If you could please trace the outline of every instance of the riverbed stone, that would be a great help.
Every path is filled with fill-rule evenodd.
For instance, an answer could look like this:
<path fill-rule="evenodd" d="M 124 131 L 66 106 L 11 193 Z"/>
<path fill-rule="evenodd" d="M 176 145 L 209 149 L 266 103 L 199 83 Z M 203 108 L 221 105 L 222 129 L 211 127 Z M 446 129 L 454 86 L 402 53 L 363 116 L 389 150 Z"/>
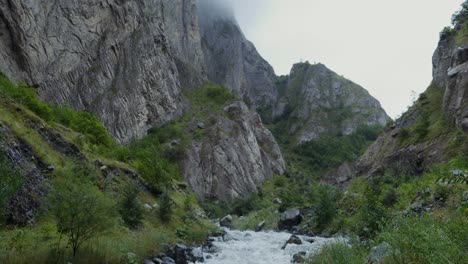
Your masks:
<path fill-rule="evenodd" d="M 306 255 L 307 253 L 303 251 L 302 251 L 300 252 L 299 252 L 293 255 L 293 263 L 305 263 L 306 259 Z"/>
<path fill-rule="evenodd" d="M 232 216 L 230 215 L 228 215 L 224 217 L 220 220 L 220 226 L 225 227 L 226 227 L 230 228 L 232 224 Z"/>
<path fill-rule="evenodd" d="M 301 245 L 302 243 L 301 239 L 297 236 L 296 235 L 292 235 L 284 245 L 283 245 L 282 249 L 285 249 L 288 244 L 292 244 Z"/>

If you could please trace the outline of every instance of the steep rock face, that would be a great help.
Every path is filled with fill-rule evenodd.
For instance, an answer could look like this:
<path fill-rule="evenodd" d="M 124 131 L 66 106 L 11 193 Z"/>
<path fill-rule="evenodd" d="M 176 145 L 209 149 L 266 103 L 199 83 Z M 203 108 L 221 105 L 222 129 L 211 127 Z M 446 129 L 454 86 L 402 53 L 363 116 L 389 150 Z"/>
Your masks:
<path fill-rule="evenodd" d="M 273 68 L 261 57 L 252 43 L 246 39 L 235 19 L 231 11 L 221 4 L 222 1 L 210 0 L 200 0 L 199 5 L 199 16 L 203 50 L 208 78 L 212 81 L 225 86 L 236 93 L 243 99 L 255 108 L 265 105 L 270 105 L 276 100 L 277 94 L 274 85 L 275 74 Z"/>
<path fill-rule="evenodd" d="M 258 185 L 275 175 L 280 175 L 284 173 L 285 165 L 279 148 L 270 132 L 263 125 L 258 114 L 249 110 L 244 103 L 239 101 L 226 106 L 223 114 L 217 116 L 210 126 L 206 128 L 205 137 L 201 140 L 193 142 L 183 163 L 183 175 L 189 185 L 197 194 L 200 199 L 212 199 L 229 200 L 256 191 Z"/>
<path fill-rule="evenodd" d="M 47 165 L 39 163 L 39 166 L 33 162 L 34 154 L 30 147 L 22 141 L 17 139 L 9 128 L 0 121 L 0 155 L 5 155 L 9 164 L 11 164 L 13 168 L 21 173 L 23 181 L 18 191 L 9 203 L 7 211 L 7 221 L 13 224 L 24 225 L 33 223 L 35 219 L 35 214 L 37 209 L 40 205 L 40 200 L 46 193 L 46 186 L 47 182 L 44 171 L 48 171 L 46 169 Z"/>
<path fill-rule="evenodd" d="M 113 135 L 121 141 L 126 142 L 132 137 L 138 137 L 144 134 L 149 127 L 168 121 L 178 114 L 181 101 L 179 77 L 176 65 L 170 53 L 170 44 L 164 32 L 171 30 L 166 28 L 162 20 L 162 10 L 167 1 L 158 1 L 139 0 L 126 1 L 112 0 L 108 1 L 88 0 L 78 2 L 55 0 L 32 0 L 20 1 L 0 0 L 0 70 L 12 79 L 25 81 L 29 84 L 37 87 L 41 98 L 52 103 L 68 104 L 78 109 L 85 109 L 96 113 Z M 177 14 L 173 9 L 178 6 L 172 0 L 165 12 Z M 177 50 L 189 59 L 192 54 L 185 54 L 183 46 L 184 38 L 180 37 L 181 47 Z"/>
<path fill-rule="evenodd" d="M 355 167 L 357 175 L 373 175 L 391 171 L 397 173 L 415 174 L 419 175 L 434 164 L 447 161 L 453 154 L 451 149 L 462 149 L 468 147 L 466 136 L 468 132 L 468 55 L 466 31 L 462 30 L 459 24 L 453 33 L 441 34 L 441 38 L 433 57 L 433 83 L 411 108 L 398 119 L 395 124 L 386 130 L 358 161 Z M 415 139 L 413 132 L 422 132 L 426 134 Z M 465 136 L 458 134 L 457 128 L 465 132 Z"/>
<path fill-rule="evenodd" d="M 353 133 L 360 125 L 378 125 L 383 126 L 390 119 L 377 100 L 370 95 L 364 88 L 338 75 L 322 64 L 311 65 L 307 62 L 294 65 L 289 76 L 281 77 L 278 83 L 280 96 L 273 112 L 277 120 L 288 120 L 288 134 L 296 136 L 296 144 L 319 138 L 322 134 L 339 134 L 348 135 Z"/>

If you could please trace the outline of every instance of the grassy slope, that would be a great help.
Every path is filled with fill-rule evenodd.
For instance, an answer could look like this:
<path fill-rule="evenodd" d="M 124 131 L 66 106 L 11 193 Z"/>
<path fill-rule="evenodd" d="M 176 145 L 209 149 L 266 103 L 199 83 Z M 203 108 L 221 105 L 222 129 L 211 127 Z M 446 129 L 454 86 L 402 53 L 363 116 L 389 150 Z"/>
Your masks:
<path fill-rule="evenodd" d="M 136 180 L 126 175 L 132 175 L 141 163 L 138 153 L 141 149 L 137 141 L 130 150 L 113 142 L 107 134 L 95 133 L 103 128 L 90 114 L 74 112 L 67 108 L 50 106 L 40 102 L 30 88 L 12 83 L 0 75 L 0 121 L 14 133 L 15 138 L 31 147 L 36 157 L 45 164 L 54 164 L 56 168 L 53 174 L 48 176 L 53 188 L 53 179 L 59 178 L 68 173 L 73 173 L 77 159 L 65 156 L 40 134 L 38 129 L 44 129 L 63 139 L 70 145 L 79 149 L 85 162 L 90 163 L 98 158 L 104 165 L 121 172 L 122 177 L 106 178 L 97 167 L 94 172 L 99 179 L 95 182 L 101 190 L 115 201 L 120 199 L 121 192 L 128 184 L 140 186 L 138 198 L 140 203 L 160 204 L 159 197 L 141 186 L 149 185 L 145 174 Z M 121 223 L 106 234 L 87 243 L 74 263 L 95 263 L 99 262 L 120 263 L 129 251 L 142 258 L 161 251 L 164 244 L 173 244 L 177 242 L 191 243 L 193 241 L 203 241 L 208 233 L 214 230 L 213 226 L 199 214 L 200 210 L 194 196 L 184 189 L 183 185 L 171 179 L 163 184 L 168 188 L 174 188 L 171 195 L 173 206 L 171 221 L 164 223 L 160 221 L 158 210 L 145 211 L 143 225 L 138 230 L 130 230 Z M 69 252 L 66 248 L 66 239 L 58 235 L 55 225 L 47 213 L 41 209 L 36 225 L 23 228 L 4 226 L 0 229 L 0 263 L 28 263 L 32 258 L 37 263 L 49 263 L 53 260 L 68 260 Z M 158 146 L 151 139 L 143 139 L 147 145 Z M 72 127 L 79 125 L 80 132 L 63 125 L 64 123 Z M 163 150 L 156 147 L 156 151 Z M 89 129 L 82 130 L 85 126 Z M 45 201 L 45 197 L 39 198 Z"/>

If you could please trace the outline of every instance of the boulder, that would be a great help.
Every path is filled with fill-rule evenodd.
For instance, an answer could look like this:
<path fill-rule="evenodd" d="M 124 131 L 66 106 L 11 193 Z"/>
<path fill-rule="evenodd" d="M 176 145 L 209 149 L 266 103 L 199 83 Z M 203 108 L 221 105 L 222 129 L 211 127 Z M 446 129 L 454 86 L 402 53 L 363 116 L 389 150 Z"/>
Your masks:
<path fill-rule="evenodd" d="M 292 262 L 295 263 L 305 263 L 306 259 L 306 255 L 307 253 L 303 251 L 302 251 L 300 252 L 299 252 L 293 255 L 293 259 Z"/>
<path fill-rule="evenodd" d="M 144 204 L 145 209 L 150 210 L 154 209 L 153 208 L 152 206 L 147 203 Z"/>
<path fill-rule="evenodd" d="M 292 244 L 301 245 L 302 243 L 301 239 L 297 236 L 296 235 L 292 235 L 284 245 L 283 245 L 282 249 L 285 249 L 288 244 Z"/>
<path fill-rule="evenodd" d="M 255 231 L 258 232 L 260 231 L 265 227 L 266 223 L 267 222 L 263 221 L 261 222 L 256 226 Z"/>
<path fill-rule="evenodd" d="M 220 226 L 225 227 L 226 227 L 230 228 L 232 224 L 232 216 L 230 215 L 228 215 L 224 217 L 220 220 Z"/>
<path fill-rule="evenodd" d="M 292 230 L 293 227 L 299 225 L 303 219 L 303 217 L 298 209 L 291 209 L 286 211 L 281 214 L 279 223 L 278 224 L 278 228 L 281 230 Z"/>
<path fill-rule="evenodd" d="M 278 204 L 282 204 L 282 200 L 279 198 L 275 198 L 273 201 L 273 203 Z"/>
<path fill-rule="evenodd" d="M 368 263 L 371 264 L 376 264 L 383 263 L 383 260 L 387 257 L 391 256 L 392 255 L 394 251 L 392 247 L 387 243 L 383 242 L 377 246 L 372 248 L 370 251 L 368 258 Z"/>

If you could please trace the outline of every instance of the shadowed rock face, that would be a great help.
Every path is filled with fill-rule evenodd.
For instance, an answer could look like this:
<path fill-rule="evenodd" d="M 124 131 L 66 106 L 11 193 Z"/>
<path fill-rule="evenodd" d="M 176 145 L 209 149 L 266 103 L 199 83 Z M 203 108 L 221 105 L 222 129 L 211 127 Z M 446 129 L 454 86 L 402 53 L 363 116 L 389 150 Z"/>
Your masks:
<path fill-rule="evenodd" d="M 258 185 L 275 175 L 280 175 L 284 173 L 285 165 L 279 148 L 270 132 L 263 125 L 257 113 L 250 111 L 243 102 L 236 102 L 225 107 L 223 114 L 218 115 L 212 125 L 206 128 L 206 136 L 201 140 L 193 143 L 187 154 L 187 158 L 183 163 L 183 175 L 189 185 L 197 194 L 200 199 L 213 199 L 228 200 L 256 191 Z"/>

